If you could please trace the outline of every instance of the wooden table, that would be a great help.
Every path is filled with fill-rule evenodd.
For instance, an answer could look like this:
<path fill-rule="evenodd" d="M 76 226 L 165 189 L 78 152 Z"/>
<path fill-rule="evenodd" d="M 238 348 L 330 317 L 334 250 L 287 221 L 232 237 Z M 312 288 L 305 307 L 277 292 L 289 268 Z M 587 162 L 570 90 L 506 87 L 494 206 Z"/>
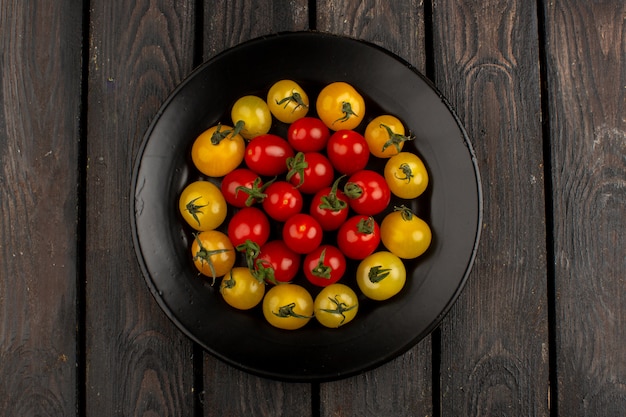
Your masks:
<path fill-rule="evenodd" d="M 145 0 L 129 1 L 33 1 L 0 0 L 0 161 L 1 218 L 0 239 L 0 414 L 8 416 L 51 415 L 129 416 L 133 415 L 216 416 L 612 416 L 623 415 L 626 407 L 626 5 L 622 0 L 487 0 L 249 1 Z M 313 30 L 347 35 L 372 42 L 397 54 L 431 78 L 456 109 L 474 145 L 481 173 L 484 196 L 484 224 L 475 266 L 462 295 L 436 331 L 404 355 L 372 371 L 336 382 L 311 384 L 278 382 L 249 375 L 217 360 L 192 343 L 166 317 L 146 288 L 133 250 L 129 213 L 129 187 L 134 158 L 143 134 L 164 99 L 192 69 L 228 47 L 265 34 L 298 30 Z"/>

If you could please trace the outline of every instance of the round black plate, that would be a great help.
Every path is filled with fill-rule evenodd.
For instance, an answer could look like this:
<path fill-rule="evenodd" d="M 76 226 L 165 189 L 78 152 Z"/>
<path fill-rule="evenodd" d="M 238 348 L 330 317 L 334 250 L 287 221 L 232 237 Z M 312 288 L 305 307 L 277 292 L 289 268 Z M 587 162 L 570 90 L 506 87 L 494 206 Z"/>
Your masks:
<path fill-rule="evenodd" d="M 464 130 L 444 99 L 425 78 L 398 57 L 374 45 L 348 38 L 313 32 L 297 32 L 273 35 L 247 42 L 224 52 L 201 66 L 177 88 L 161 108 L 144 137 L 132 177 L 131 219 L 136 253 L 148 286 L 164 311 L 182 331 L 212 354 L 239 368 L 258 375 L 287 381 L 318 381 L 342 378 L 376 367 L 408 350 L 437 326 L 460 292 L 469 273 L 478 243 L 482 206 L 479 176 L 471 145 Z M 200 177 L 191 164 L 189 155 L 191 144 L 199 133 L 218 122 L 229 124 L 229 108 L 242 95 L 265 92 L 274 82 L 284 78 L 294 79 L 307 86 L 313 102 L 321 86 L 333 81 L 347 81 L 366 97 L 369 120 L 383 111 L 401 118 L 416 139 L 404 149 L 419 154 L 429 169 L 430 181 L 428 192 L 417 200 L 406 202 L 431 225 L 434 239 L 426 255 L 406 264 L 409 274 L 406 286 L 399 295 L 386 302 L 373 302 L 363 298 L 357 319 L 340 329 L 326 329 L 313 321 L 298 331 L 281 331 L 267 324 L 258 310 L 241 312 L 227 306 L 220 297 L 217 286 L 211 287 L 194 269 L 189 248 L 190 232 L 185 227 L 177 210 L 178 195 L 186 183 Z"/>

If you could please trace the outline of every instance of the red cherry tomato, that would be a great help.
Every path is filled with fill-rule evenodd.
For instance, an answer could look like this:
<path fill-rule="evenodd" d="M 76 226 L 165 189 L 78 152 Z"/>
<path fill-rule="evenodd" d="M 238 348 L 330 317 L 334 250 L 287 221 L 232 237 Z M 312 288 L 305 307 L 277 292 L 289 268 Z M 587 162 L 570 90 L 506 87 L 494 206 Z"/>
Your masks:
<path fill-rule="evenodd" d="M 260 252 L 256 260 L 256 267 L 253 273 L 258 279 L 264 279 L 268 282 L 273 283 L 284 283 L 292 281 L 295 277 L 300 269 L 301 259 L 300 255 L 292 250 L 281 240 L 274 240 L 268 242 L 260 248 Z"/>
<path fill-rule="evenodd" d="M 304 117 L 292 123 L 288 128 L 287 139 L 289 143 L 296 151 L 307 152 L 320 151 L 324 149 L 330 135 L 330 131 L 328 128 L 320 119 L 312 117 Z"/>
<path fill-rule="evenodd" d="M 260 246 L 264 245 L 268 240 L 270 233 L 270 224 L 268 218 L 260 209 L 253 207 L 246 207 L 234 214 L 228 225 L 228 235 L 231 242 L 235 248 L 249 240 Z"/>
<path fill-rule="evenodd" d="M 307 152 L 309 153 L 298 152 L 294 157 L 287 160 L 289 171 L 287 175 L 287 180 L 297 187 L 301 193 L 309 194 L 313 194 L 321 189 L 331 185 L 334 178 L 334 172 L 333 167 L 328 159 L 323 154 L 316 152 Z"/>
<path fill-rule="evenodd" d="M 256 201 L 255 197 L 261 200 L 263 183 L 259 175 L 249 169 L 243 168 L 238 168 L 228 174 L 222 179 L 221 190 L 227 203 L 235 207 L 240 208 L 251 205 Z"/>
<path fill-rule="evenodd" d="M 391 191 L 383 176 L 372 170 L 362 170 L 355 173 L 348 179 L 344 191 L 349 200 L 350 207 L 358 214 L 373 215 L 380 213 L 388 206 L 391 196 Z"/>
<path fill-rule="evenodd" d="M 287 159 L 294 156 L 294 151 L 286 140 L 274 134 L 263 134 L 252 139 L 247 145 L 244 158 L 246 165 L 253 171 L 260 175 L 269 176 L 276 176 L 284 173 L 288 170 L 286 163 Z"/>
<path fill-rule="evenodd" d="M 283 239 L 288 246 L 297 253 L 304 254 L 310 253 L 320 245 L 323 237 L 323 231 L 320 225 L 311 215 L 300 213 L 288 218 L 283 227 Z"/>
<path fill-rule="evenodd" d="M 343 174 L 350 175 L 365 168 L 368 162 L 370 153 L 367 142 L 363 136 L 357 132 L 352 130 L 340 130 L 331 135 L 327 144 L 327 154 L 330 161 L 337 171 Z"/>
<path fill-rule="evenodd" d="M 307 254 L 303 263 L 303 268 L 306 278 L 313 284 L 317 286 L 325 287 L 338 281 L 343 277 L 346 269 L 346 261 L 345 257 L 337 247 L 330 245 L 321 245 L 311 253 Z"/>
<path fill-rule="evenodd" d="M 346 257 L 359 260 L 363 259 L 373 253 L 379 245 L 381 238 L 379 225 L 374 218 L 364 215 L 357 215 L 348 219 L 339 229 L 337 233 L 337 245 L 341 251 Z"/>
<path fill-rule="evenodd" d="M 291 184 L 285 181 L 276 181 L 269 185 L 263 192 L 267 195 L 263 201 L 262 206 L 265 211 L 272 219 L 283 222 L 292 216 L 301 212 L 303 205 L 303 199 L 301 193 Z"/>
<path fill-rule="evenodd" d="M 319 222 L 324 231 L 337 230 L 347 219 L 349 212 L 349 204 L 348 199 L 342 191 L 337 188 L 342 177 L 340 177 L 334 183 L 332 187 L 327 187 L 317 192 L 311 201 L 310 212 L 311 216 Z"/>

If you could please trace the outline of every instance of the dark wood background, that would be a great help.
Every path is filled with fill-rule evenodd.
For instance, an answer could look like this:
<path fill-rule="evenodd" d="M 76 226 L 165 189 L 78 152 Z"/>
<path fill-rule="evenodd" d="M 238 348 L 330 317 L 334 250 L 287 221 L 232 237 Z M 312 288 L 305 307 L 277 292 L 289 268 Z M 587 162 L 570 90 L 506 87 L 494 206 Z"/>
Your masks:
<path fill-rule="evenodd" d="M 626 408 L 626 4 L 621 0 L 382 0 L 344 1 L 200 0 L 74 1 L 0 0 L 0 266 L 0 416 L 152 416 L 619 416 Z M 263 34 L 295 30 L 312 30 L 343 34 L 373 42 L 399 55 L 427 75 L 451 102 L 467 129 L 476 150 L 484 194 L 484 221 L 480 248 L 468 285 L 439 328 L 403 356 L 362 375 L 331 383 L 299 384 L 270 381 L 238 371 L 203 352 L 171 324 L 148 292 L 133 252 L 129 216 L 129 189 L 133 160 L 144 131 L 165 98 L 193 68 L 225 49 Z"/>

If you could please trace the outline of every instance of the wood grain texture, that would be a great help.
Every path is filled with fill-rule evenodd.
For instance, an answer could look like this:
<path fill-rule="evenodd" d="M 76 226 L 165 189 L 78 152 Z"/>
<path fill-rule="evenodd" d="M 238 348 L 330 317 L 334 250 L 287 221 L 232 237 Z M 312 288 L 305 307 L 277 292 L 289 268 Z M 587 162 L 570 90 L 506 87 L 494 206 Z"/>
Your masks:
<path fill-rule="evenodd" d="M 546 2 L 547 65 L 549 112 L 554 198 L 554 249 L 555 255 L 558 403 L 559 415 L 612 416 L 623 415 L 626 403 L 626 248 L 626 5 L 613 2 L 570 1 Z"/>
<path fill-rule="evenodd" d="M 498 415 L 548 416 L 549 386 L 546 249 L 543 167 L 537 17 L 534 1 L 497 1 L 475 2 L 455 0 L 434 0 L 433 5 L 433 27 L 435 70 L 435 82 L 456 109 L 474 144 L 482 179 L 484 202 L 484 215 L 481 241 L 473 271 L 462 294 L 441 326 L 441 415 L 461 416 Z"/>
<path fill-rule="evenodd" d="M 89 61 L 87 202 L 87 246 L 86 250 L 87 284 L 86 318 L 87 332 L 86 408 L 89 415 L 125 416 L 154 415 L 194 415 L 192 343 L 171 324 L 150 294 L 139 270 L 132 245 L 130 224 L 129 187 L 135 155 L 144 133 L 161 104 L 178 83 L 191 71 L 193 65 L 194 1 L 145 1 L 131 2 L 92 1 Z"/>
<path fill-rule="evenodd" d="M 0 414 L 10 416 L 34 415 L 57 416 L 73 415 L 76 405 L 76 358 L 77 206 L 77 169 L 79 132 L 81 56 L 81 9 L 73 6 L 71 1 L 61 1 L 54 3 L 1 0 L 0 5 L 0 211 L 2 220 L 0 224 Z"/>
<path fill-rule="evenodd" d="M 311 415 L 312 405 L 311 384 L 295 384 L 276 382 L 248 374 L 223 363 L 209 354 L 205 354 L 203 403 L 205 416 L 266 416 L 271 417 L 306 416 Z M 234 1 L 218 0 L 204 3 L 204 60 L 209 59 L 225 49 L 260 36 L 284 31 L 303 30 L 308 29 L 308 2 L 304 0 L 281 2 L 270 0 L 238 0 Z"/>
<path fill-rule="evenodd" d="M 415 347 L 405 354 L 387 364 L 359 376 L 335 382 L 321 384 L 320 401 L 320 416 L 431 416 L 433 412 L 432 393 L 432 361 L 431 336 L 428 336 Z M 393 2 L 378 0 L 363 1 L 329 2 L 317 1 L 317 28 L 321 31 L 336 33 L 369 41 L 397 54 L 402 58 L 424 73 L 426 68 L 425 37 L 425 21 L 423 1 Z"/>

